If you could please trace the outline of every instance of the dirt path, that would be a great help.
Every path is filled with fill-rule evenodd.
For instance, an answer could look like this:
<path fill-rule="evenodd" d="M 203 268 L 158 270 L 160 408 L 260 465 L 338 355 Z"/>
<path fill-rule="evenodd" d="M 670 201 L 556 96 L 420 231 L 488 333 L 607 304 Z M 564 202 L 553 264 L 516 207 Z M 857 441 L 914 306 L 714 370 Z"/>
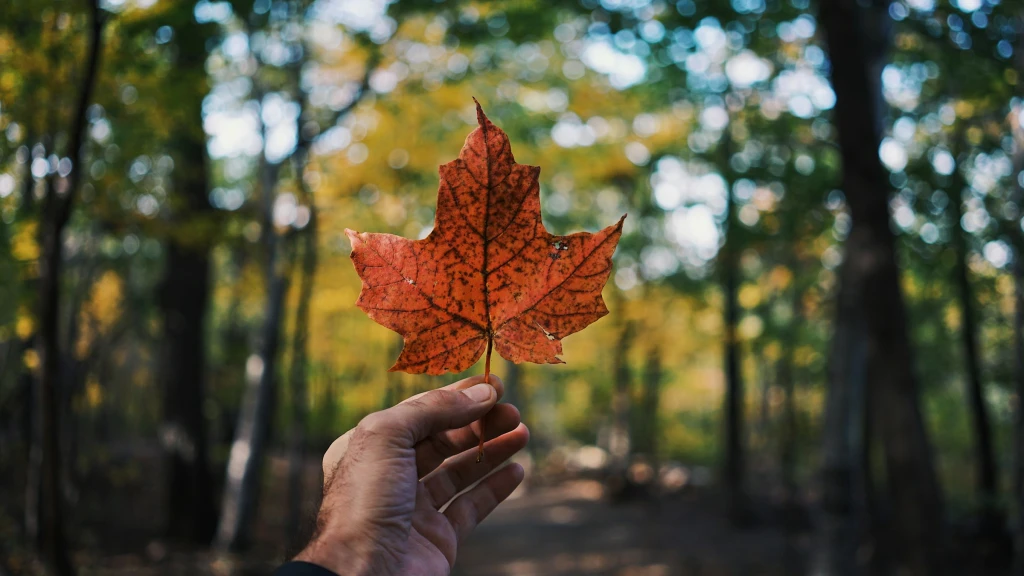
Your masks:
<path fill-rule="evenodd" d="M 690 492 L 668 499 L 637 501 L 613 505 L 601 499 L 600 484 L 578 480 L 555 487 L 541 488 L 505 503 L 470 537 L 457 562 L 455 574 L 459 576 L 536 576 L 582 574 L 648 576 L 686 575 L 701 576 L 735 575 L 739 576 L 782 575 L 785 540 L 778 527 L 736 531 L 729 526 L 712 495 Z"/>

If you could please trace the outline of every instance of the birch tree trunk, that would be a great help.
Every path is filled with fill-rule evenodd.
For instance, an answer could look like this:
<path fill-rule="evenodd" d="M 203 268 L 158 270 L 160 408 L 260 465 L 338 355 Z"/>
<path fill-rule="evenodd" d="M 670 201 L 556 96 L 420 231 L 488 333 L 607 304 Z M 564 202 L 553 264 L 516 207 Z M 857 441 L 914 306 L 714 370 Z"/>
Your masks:
<path fill-rule="evenodd" d="M 273 213 L 280 166 L 267 160 L 264 156 L 261 162 L 261 185 L 263 206 L 262 239 L 266 254 L 265 277 L 267 290 L 263 321 L 257 350 L 246 362 L 246 386 L 227 465 L 224 493 L 215 544 L 221 550 L 243 550 L 248 546 L 262 483 L 263 463 L 270 434 L 276 396 L 276 372 L 285 299 L 288 287 L 288 263 L 281 237 L 274 227 Z"/>

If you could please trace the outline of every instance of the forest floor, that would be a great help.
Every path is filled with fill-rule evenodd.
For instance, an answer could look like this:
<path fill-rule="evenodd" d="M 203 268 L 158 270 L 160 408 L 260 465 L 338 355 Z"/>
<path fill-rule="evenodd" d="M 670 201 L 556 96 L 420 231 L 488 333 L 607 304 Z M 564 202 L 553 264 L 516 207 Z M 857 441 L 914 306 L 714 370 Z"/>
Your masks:
<path fill-rule="evenodd" d="M 751 469 L 751 479 L 761 491 L 752 495 L 753 509 L 745 528 L 736 528 L 729 519 L 724 499 L 710 486 L 694 482 L 672 493 L 634 488 L 611 498 L 606 483 L 594 478 L 562 473 L 556 476 L 529 474 L 523 487 L 481 524 L 460 550 L 453 576 L 555 576 L 585 574 L 619 576 L 789 576 L 807 573 L 806 562 L 813 549 L 815 535 L 808 517 L 794 518 L 795 532 L 784 531 L 779 497 L 767 470 Z M 287 460 L 280 453 L 271 457 L 249 552 L 242 555 L 226 555 L 169 544 L 159 536 L 165 523 L 159 449 L 140 443 L 111 452 L 105 466 L 80 478 L 68 508 L 68 522 L 77 550 L 73 558 L 81 576 L 202 576 L 269 575 L 303 540 L 302 534 L 290 533 L 285 529 Z M 9 482 L 12 477 L 0 475 L 0 576 L 42 573 L 24 545 L 20 527 L 23 487 Z M 959 559 L 952 573 L 992 576 L 1006 572 L 979 565 L 967 570 L 977 552 L 974 538 L 956 538 Z M 304 475 L 305 513 L 313 518 L 320 492 L 320 461 L 309 458 Z"/>
<path fill-rule="evenodd" d="M 479 526 L 461 548 L 453 576 L 555 576 L 582 574 L 625 576 L 786 576 L 804 574 L 815 536 L 806 517 L 794 519 L 798 529 L 790 534 L 782 528 L 780 499 L 767 470 L 750 470 L 760 492 L 752 495 L 753 509 L 745 528 L 736 528 L 729 519 L 724 499 L 710 486 L 692 483 L 672 493 L 634 487 L 618 497 L 610 497 L 607 484 L 591 477 L 561 473 L 556 476 L 529 474 L 526 484 Z M 68 508 L 68 521 L 76 547 L 75 560 L 80 576 L 223 576 L 268 574 L 303 542 L 303 534 L 288 533 L 285 526 L 287 461 L 281 454 L 271 456 L 249 553 L 229 556 L 169 544 L 159 536 L 165 523 L 159 449 L 140 443 L 111 452 L 105 466 L 80 478 Z M 24 490 L 0 474 L 0 576 L 42 573 L 19 535 Z M 309 458 L 304 475 L 305 513 L 311 520 L 318 505 L 320 490 L 320 461 Z M 954 569 L 954 573 L 992 576 L 1004 572 L 983 567 L 975 569 Z M 957 538 L 962 557 L 976 556 L 972 539 Z"/>
<path fill-rule="evenodd" d="M 777 525 L 737 530 L 730 526 L 715 498 L 695 491 L 668 499 L 649 499 L 616 504 L 599 497 L 601 485 L 588 480 L 538 488 L 505 503 L 477 529 L 460 551 L 454 576 L 534 576 L 586 574 L 628 576 L 770 576 L 795 573 L 784 570 L 785 538 Z M 150 543 L 143 552 L 108 555 L 85 555 L 81 575 L 137 575 L 228 574 L 240 568 L 246 574 L 268 574 L 277 560 L 257 554 L 240 559 L 217 558 L 205 553 L 164 552 L 160 544 Z"/>
<path fill-rule="evenodd" d="M 787 570 L 787 541 L 779 525 L 761 524 L 740 530 L 731 527 L 718 496 L 706 489 L 687 491 L 671 497 L 644 497 L 614 504 L 602 496 L 602 485 L 592 480 L 576 480 L 533 490 L 507 502 L 477 529 L 460 552 L 455 573 L 460 576 L 506 576 L 591 574 L 633 576 L 676 576 L 778 575 L 800 573 Z M 799 551 L 801 537 L 793 539 Z"/>
<path fill-rule="evenodd" d="M 731 527 L 721 500 L 711 488 L 688 488 L 669 496 L 651 496 L 639 490 L 631 499 L 608 499 L 604 485 L 597 480 L 567 477 L 545 483 L 535 477 L 482 524 L 460 550 L 454 576 L 509 576 L 590 574 L 634 576 L 770 576 L 800 573 L 791 562 L 800 560 L 807 548 L 809 534 L 787 540 L 779 523 L 763 512 L 761 521 L 741 530 Z M 230 557 L 169 546 L 154 535 L 162 521 L 157 512 L 160 488 L 144 481 L 138 484 L 130 480 L 116 489 L 95 491 L 87 497 L 93 505 L 78 510 L 79 543 L 85 547 L 75 557 L 81 576 L 269 574 L 286 555 L 284 458 L 272 457 L 251 553 Z M 307 494 L 319 494 L 319 463 L 310 460 L 305 477 Z M 310 497 L 307 510 L 312 515 L 317 501 Z M 13 573 L 33 573 L 29 565 Z M 134 478 L 152 478 L 147 473 Z"/>

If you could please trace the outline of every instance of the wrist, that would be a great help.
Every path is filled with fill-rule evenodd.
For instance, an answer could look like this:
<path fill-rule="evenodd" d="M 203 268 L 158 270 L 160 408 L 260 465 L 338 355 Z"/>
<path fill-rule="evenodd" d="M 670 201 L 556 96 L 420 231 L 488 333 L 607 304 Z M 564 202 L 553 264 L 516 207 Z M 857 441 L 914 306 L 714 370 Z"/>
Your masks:
<path fill-rule="evenodd" d="M 369 576 L 373 574 L 371 557 L 364 548 L 345 538 L 335 538 L 318 534 L 293 560 L 311 563 L 325 568 L 335 573 L 339 576 Z"/>

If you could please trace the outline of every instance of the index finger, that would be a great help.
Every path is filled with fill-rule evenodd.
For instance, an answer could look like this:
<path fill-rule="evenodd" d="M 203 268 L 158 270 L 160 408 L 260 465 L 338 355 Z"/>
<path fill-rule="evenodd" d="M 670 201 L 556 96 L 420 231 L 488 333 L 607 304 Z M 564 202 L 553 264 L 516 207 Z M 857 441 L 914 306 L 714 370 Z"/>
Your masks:
<path fill-rule="evenodd" d="M 352 428 L 339 437 L 333 442 L 325 453 L 322 462 L 325 484 L 328 482 L 339 461 L 343 458 L 348 449 L 348 446 L 355 428 Z M 485 382 L 484 375 L 475 375 L 437 389 L 459 391 L 469 388 L 477 384 Z M 496 391 L 498 401 L 502 398 L 504 391 L 504 384 L 500 377 L 492 373 L 487 381 Z M 415 395 L 400 402 L 401 404 L 420 399 L 431 391 L 427 391 Z"/>
<path fill-rule="evenodd" d="M 487 383 L 479 383 L 461 391 L 444 389 L 434 390 L 385 410 L 368 415 L 357 428 L 357 435 L 365 432 L 368 441 L 381 447 L 410 448 L 431 435 L 465 426 L 482 417 L 496 404 L 497 398 L 495 389 Z"/>
<path fill-rule="evenodd" d="M 485 382 L 484 375 L 475 375 L 437 389 L 438 390 L 461 390 L 469 388 L 477 384 Z M 504 384 L 500 377 L 492 373 L 487 381 L 497 392 L 497 399 L 500 401 L 504 393 Z M 421 398 L 421 397 L 431 391 L 427 391 L 412 396 L 400 402 L 400 404 Z"/>

